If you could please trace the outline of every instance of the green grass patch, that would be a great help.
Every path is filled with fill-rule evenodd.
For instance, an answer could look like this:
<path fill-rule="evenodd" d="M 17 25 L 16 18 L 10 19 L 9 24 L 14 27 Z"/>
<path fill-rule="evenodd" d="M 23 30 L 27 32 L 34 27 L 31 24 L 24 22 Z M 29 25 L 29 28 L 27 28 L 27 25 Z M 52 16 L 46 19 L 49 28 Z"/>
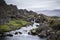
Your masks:
<path fill-rule="evenodd" d="M 7 32 L 11 30 L 8 25 L 0 25 L 0 32 Z"/>
<path fill-rule="evenodd" d="M 28 22 L 22 19 L 17 20 L 15 19 L 16 20 L 12 20 L 7 24 L 10 24 L 14 26 L 23 26 L 29 24 L 31 22 Z"/>
<path fill-rule="evenodd" d="M 18 20 L 14 19 L 14 20 L 9 21 L 8 25 L 12 26 L 14 27 L 10 27 L 14 29 L 14 30 L 22 27 L 23 26 L 25 26 L 29 24 L 31 22 L 24 21 L 26 20 L 20 19 Z"/>
<path fill-rule="evenodd" d="M 34 17 L 34 15 L 30 15 L 27 17 L 32 18 Z"/>
<path fill-rule="evenodd" d="M 8 23 L 4 25 L 0 25 L 0 32 L 6 32 L 11 30 L 15 30 L 27 25 L 31 23 L 29 22 L 28 22 L 23 19 L 12 19 L 14 20 L 10 20 L 9 23 Z"/>

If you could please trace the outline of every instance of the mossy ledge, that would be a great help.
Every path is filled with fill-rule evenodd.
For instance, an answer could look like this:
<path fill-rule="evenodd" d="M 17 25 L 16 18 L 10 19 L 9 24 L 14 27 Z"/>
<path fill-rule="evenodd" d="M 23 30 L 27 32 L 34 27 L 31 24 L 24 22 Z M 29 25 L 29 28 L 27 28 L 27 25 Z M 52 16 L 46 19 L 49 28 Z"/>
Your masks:
<path fill-rule="evenodd" d="M 18 29 L 29 24 L 31 24 L 31 22 L 29 22 L 23 19 L 15 19 L 11 20 L 7 23 L 3 25 L 0 25 L 0 33 L 8 32 L 14 30 Z"/>

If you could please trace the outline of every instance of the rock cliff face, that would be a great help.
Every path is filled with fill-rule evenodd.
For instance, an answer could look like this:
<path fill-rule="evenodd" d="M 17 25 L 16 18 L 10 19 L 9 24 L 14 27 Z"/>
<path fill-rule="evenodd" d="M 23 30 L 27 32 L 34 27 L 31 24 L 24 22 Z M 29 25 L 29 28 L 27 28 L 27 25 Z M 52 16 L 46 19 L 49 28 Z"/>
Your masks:
<path fill-rule="evenodd" d="M 0 0 L 0 24 L 3 24 L 7 21 L 3 20 L 6 19 L 7 15 L 7 13 L 5 9 L 7 8 L 5 8 L 7 5 L 4 0 Z"/>
<path fill-rule="evenodd" d="M 23 18 L 27 19 L 31 17 L 31 18 L 35 16 L 36 14 L 36 13 L 32 11 L 27 11 L 26 9 L 22 10 L 24 9 L 19 9 L 15 6 L 17 5 L 11 5 L 13 4 L 7 5 L 4 0 L 0 0 L 0 24 L 6 24 L 7 21 L 8 23 L 10 19 L 15 18 Z"/>
<path fill-rule="evenodd" d="M 22 13 L 19 13 L 18 8 L 17 9 L 16 5 L 11 5 L 13 4 L 7 5 L 4 0 L 0 0 L 0 24 L 4 24 L 10 20 L 12 18 L 17 18 L 18 15 Z"/>

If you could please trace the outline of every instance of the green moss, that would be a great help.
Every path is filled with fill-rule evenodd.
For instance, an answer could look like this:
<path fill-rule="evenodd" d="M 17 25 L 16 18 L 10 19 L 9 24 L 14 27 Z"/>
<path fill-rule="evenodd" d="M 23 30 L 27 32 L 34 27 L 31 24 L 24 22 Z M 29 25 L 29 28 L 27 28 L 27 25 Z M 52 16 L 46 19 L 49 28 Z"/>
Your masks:
<path fill-rule="evenodd" d="M 28 22 L 22 19 L 12 19 L 14 20 L 10 20 L 9 23 L 8 23 L 4 25 L 0 25 L 0 32 L 6 32 L 11 30 L 15 30 L 27 25 L 31 23 L 29 22 Z"/>
<path fill-rule="evenodd" d="M 14 26 L 23 26 L 29 24 L 31 22 L 28 22 L 22 19 L 17 20 L 15 19 L 16 20 L 12 20 L 7 24 L 10 24 Z"/>
<path fill-rule="evenodd" d="M 34 15 L 30 15 L 27 17 L 32 18 L 34 17 Z"/>
<path fill-rule="evenodd" d="M 8 25 L 0 25 L 0 32 L 6 32 L 11 30 Z"/>

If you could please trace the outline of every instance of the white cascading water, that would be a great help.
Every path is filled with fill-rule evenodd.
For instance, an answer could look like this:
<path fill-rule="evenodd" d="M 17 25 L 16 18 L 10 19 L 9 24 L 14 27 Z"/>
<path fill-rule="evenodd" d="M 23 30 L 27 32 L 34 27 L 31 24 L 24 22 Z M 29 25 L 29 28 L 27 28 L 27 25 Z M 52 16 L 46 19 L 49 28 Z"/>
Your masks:
<path fill-rule="evenodd" d="M 47 39 L 42 39 L 37 36 L 29 35 L 28 34 L 29 31 L 34 28 L 38 28 L 35 26 L 40 24 L 38 23 L 36 23 L 35 20 L 34 18 L 34 20 L 33 23 L 34 21 L 33 25 L 29 25 L 25 27 L 22 27 L 21 29 L 9 32 L 5 33 L 8 34 L 13 34 L 13 37 L 5 37 L 5 39 L 3 38 L 0 39 L 2 40 L 45 40 Z M 23 34 L 19 34 L 15 35 L 15 32 L 21 32 Z"/>

